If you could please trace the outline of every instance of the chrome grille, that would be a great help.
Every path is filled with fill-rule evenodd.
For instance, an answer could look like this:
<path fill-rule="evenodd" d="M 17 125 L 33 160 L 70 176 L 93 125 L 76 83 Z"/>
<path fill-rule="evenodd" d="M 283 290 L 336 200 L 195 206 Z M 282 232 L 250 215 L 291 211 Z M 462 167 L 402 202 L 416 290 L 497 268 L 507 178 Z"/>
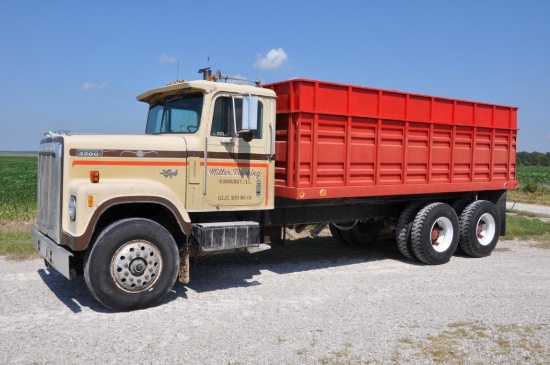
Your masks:
<path fill-rule="evenodd" d="M 61 229 L 61 196 L 62 174 L 62 144 L 57 142 L 42 143 L 39 150 L 38 171 L 37 219 L 40 230 L 56 242 L 59 242 Z"/>

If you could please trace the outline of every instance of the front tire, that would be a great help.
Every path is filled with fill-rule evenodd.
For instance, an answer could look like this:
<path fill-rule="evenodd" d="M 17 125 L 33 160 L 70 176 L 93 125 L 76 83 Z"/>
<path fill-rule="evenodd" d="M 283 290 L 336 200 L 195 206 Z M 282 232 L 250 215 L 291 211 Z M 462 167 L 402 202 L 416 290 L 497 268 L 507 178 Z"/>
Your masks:
<path fill-rule="evenodd" d="M 416 257 L 422 262 L 433 265 L 443 264 L 449 261 L 457 248 L 459 236 L 459 223 L 457 215 L 452 207 L 443 203 L 433 203 L 426 206 L 419 211 L 414 219 L 411 231 L 411 244 Z"/>
<path fill-rule="evenodd" d="M 126 311 L 150 307 L 166 295 L 173 286 L 176 280 L 179 264 L 179 256 L 177 246 L 171 234 L 162 226 L 154 221 L 138 218 L 131 218 L 116 222 L 104 229 L 86 255 L 84 273 L 85 281 L 92 295 L 102 304 L 110 309 Z"/>

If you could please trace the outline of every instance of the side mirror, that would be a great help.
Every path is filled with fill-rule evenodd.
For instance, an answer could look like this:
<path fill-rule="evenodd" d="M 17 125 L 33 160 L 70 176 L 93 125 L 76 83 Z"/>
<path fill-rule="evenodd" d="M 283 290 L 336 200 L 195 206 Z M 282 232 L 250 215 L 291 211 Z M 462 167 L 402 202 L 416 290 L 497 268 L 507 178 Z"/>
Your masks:
<path fill-rule="evenodd" d="M 243 97 L 242 121 L 241 128 L 244 130 L 257 130 L 258 118 L 258 96 L 249 94 Z"/>

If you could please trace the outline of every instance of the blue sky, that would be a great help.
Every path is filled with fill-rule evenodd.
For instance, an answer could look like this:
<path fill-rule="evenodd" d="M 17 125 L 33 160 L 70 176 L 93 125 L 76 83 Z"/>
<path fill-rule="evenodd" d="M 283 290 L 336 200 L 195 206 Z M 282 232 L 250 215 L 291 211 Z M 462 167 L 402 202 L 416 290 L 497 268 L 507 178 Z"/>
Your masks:
<path fill-rule="evenodd" d="M 0 16 L 0 150 L 36 150 L 44 131 L 61 129 L 81 133 L 143 133 L 148 105 L 135 101 L 138 94 L 176 79 L 179 60 L 179 79 L 198 79 L 197 69 L 207 66 L 231 75 L 262 79 L 264 83 L 299 77 L 309 78 L 515 106 L 519 107 L 519 151 L 550 151 L 550 1 L 470 1 L 296 1 L 142 1 L 27 1 L 3 0 Z"/>

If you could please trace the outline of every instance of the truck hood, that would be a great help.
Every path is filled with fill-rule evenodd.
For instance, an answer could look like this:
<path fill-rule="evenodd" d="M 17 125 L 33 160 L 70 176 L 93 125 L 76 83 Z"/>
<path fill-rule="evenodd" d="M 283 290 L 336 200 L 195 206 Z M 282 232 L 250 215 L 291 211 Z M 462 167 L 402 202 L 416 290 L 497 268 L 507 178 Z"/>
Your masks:
<path fill-rule="evenodd" d="M 187 142 L 186 137 L 179 135 L 112 135 L 90 134 L 64 134 L 60 135 L 55 135 L 42 141 L 43 143 L 53 139 L 57 140 L 62 139 L 65 153 L 75 154 L 76 150 L 93 153 L 98 152 L 105 154 L 113 151 L 133 153 L 138 157 L 144 157 L 149 154 L 157 152 L 183 152 L 187 151 Z"/>

